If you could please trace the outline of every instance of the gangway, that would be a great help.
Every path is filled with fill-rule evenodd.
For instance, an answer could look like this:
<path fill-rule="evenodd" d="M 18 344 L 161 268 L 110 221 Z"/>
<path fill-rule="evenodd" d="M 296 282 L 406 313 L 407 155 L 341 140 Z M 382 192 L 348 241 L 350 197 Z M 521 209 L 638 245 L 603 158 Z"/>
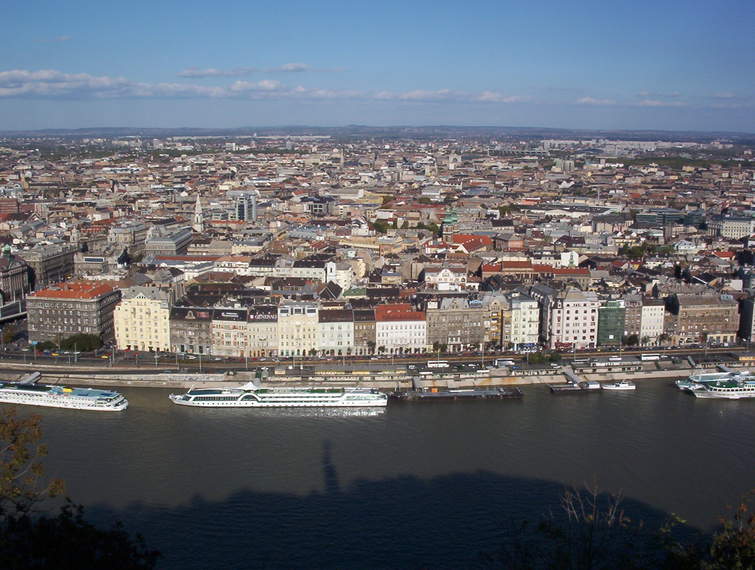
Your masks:
<path fill-rule="evenodd" d="M 32 385 L 37 383 L 41 378 L 41 373 L 37 371 L 23 375 L 24 376 L 19 379 L 18 384 L 28 385 Z"/>
<path fill-rule="evenodd" d="M 696 363 L 695 362 L 692 358 L 691 356 L 687 356 L 687 359 L 691 367 L 694 368 L 696 367 Z"/>

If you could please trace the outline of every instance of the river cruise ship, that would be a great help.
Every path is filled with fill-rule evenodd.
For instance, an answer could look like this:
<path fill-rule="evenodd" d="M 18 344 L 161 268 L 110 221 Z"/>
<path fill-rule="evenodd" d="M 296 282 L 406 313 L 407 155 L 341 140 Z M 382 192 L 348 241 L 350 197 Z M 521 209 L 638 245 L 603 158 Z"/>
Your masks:
<path fill-rule="evenodd" d="M 4 382 L 0 384 L 0 403 L 16 404 L 98 411 L 124 411 L 128 406 L 128 400 L 118 392 L 86 388 Z"/>
<path fill-rule="evenodd" d="M 730 378 L 726 379 L 711 381 L 703 383 L 701 388 L 691 391 L 698 398 L 740 399 L 749 398 L 755 398 L 755 378 L 749 375 L 744 376 L 731 373 Z"/>
<path fill-rule="evenodd" d="M 172 394 L 168 397 L 175 404 L 187 406 L 210 407 L 254 407 L 258 408 L 331 407 L 383 407 L 387 405 L 388 395 L 377 390 L 356 388 L 317 388 L 311 387 L 293 388 L 260 388 L 251 383 L 235 388 L 211 389 L 191 389 L 183 394 Z"/>

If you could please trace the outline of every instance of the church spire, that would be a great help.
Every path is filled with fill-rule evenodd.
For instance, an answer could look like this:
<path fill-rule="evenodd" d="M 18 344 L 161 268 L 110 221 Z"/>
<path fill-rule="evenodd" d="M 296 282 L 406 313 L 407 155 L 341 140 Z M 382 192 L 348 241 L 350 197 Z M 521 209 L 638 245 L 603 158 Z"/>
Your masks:
<path fill-rule="evenodd" d="M 198 233 L 202 233 L 204 231 L 204 227 L 202 207 L 200 198 L 200 194 L 198 192 L 197 196 L 192 228 Z"/>

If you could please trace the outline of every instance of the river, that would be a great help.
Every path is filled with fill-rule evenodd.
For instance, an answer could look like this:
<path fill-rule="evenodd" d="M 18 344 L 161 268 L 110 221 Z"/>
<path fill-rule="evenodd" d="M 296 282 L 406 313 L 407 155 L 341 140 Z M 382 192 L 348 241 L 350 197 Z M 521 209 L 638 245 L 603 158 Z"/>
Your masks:
<path fill-rule="evenodd" d="M 39 408 L 48 445 L 47 473 L 66 480 L 68 493 L 101 525 L 116 517 L 144 535 L 150 545 L 164 553 L 160 568 L 244 567 L 250 565 L 274 567 L 457 567 L 467 565 L 477 553 L 494 547 L 503 528 L 525 518 L 533 521 L 555 506 L 564 486 L 597 483 L 604 492 L 622 492 L 630 509 L 651 520 L 675 513 L 700 530 L 710 531 L 719 516 L 755 484 L 755 401 L 700 400 L 676 390 L 668 380 L 639 380 L 637 391 L 555 396 L 543 386 L 526 386 L 522 401 L 390 402 L 387 409 L 376 413 L 300 410 L 203 409 L 174 406 L 161 389 L 124 389 L 131 405 L 125 413 L 101 413 Z"/>

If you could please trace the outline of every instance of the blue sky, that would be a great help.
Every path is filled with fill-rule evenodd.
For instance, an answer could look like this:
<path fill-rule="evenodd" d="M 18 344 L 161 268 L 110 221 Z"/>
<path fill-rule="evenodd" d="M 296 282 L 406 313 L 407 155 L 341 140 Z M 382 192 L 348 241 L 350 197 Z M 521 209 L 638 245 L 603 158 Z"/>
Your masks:
<path fill-rule="evenodd" d="M 118 3 L 72 0 L 54 2 L 5 0 L 5 24 L 0 43 L 0 130 L 108 126 L 178 127 L 182 126 L 215 127 L 287 125 L 428 125 L 439 124 L 565 127 L 569 128 L 723 130 L 755 133 L 755 4 L 750 0 L 695 0 L 538 2 L 482 1 L 283 2 L 163 1 Z"/>

